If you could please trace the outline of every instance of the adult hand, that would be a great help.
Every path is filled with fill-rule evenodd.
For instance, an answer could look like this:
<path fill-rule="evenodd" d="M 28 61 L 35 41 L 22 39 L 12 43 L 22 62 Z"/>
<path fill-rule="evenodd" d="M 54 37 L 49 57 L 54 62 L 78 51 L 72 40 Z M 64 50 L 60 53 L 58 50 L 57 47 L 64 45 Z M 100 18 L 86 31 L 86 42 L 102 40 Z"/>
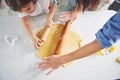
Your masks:
<path fill-rule="evenodd" d="M 50 69 L 47 74 L 48 75 L 52 72 L 60 67 L 61 64 L 62 66 L 62 60 L 60 60 L 60 58 L 58 56 L 54 55 L 49 57 L 48 57 L 45 59 L 46 60 L 39 63 L 38 64 L 38 68 L 44 70 Z"/>

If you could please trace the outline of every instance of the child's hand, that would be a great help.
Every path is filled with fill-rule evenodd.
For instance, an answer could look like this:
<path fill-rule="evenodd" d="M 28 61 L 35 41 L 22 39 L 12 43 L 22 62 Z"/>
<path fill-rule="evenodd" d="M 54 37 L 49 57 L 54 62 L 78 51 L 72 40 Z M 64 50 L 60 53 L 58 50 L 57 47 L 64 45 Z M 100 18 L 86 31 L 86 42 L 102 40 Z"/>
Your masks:
<path fill-rule="evenodd" d="M 79 13 L 78 11 L 74 10 L 66 12 L 62 12 L 60 18 L 58 18 L 62 21 L 66 21 L 70 20 L 73 21 L 78 17 Z"/>
<path fill-rule="evenodd" d="M 62 63 L 62 62 L 59 58 L 59 57 L 55 55 L 53 56 L 47 57 L 45 60 L 45 61 L 38 63 L 38 66 L 36 66 L 40 69 L 44 70 L 51 69 L 47 74 L 48 75 L 54 70 L 59 68 Z"/>
<path fill-rule="evenodd" d="M 44 41 L 42 40 L 37 37 L 35 37 L 33 41 L 34 43 L 34 45 L 36 49 L 40 49 L 40 48 L 42 45 Z"/>

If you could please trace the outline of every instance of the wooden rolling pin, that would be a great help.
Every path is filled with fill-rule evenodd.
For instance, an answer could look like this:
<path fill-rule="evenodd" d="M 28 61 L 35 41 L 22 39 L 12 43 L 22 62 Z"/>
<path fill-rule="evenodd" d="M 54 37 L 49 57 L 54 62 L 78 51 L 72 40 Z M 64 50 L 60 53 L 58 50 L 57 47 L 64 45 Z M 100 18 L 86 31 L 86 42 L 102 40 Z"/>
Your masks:
<path fill-rule="evenodd" d="M 71 21 L 69 21 L 71 20 L 67 21 L 61 33 L 60 38 L 57 44 L 57 46 L 55 50 L 54 55 L 59 55 L 60 54 L 62 50 L 62 46 L 67 32 L 69 31 L 69 26 L 70 28 Z"/>
<path fill-rule="evenodd" d="M 50 31 L 51 30 L 49 26 L 46 26 L 46 28 L 42 36 L 41 35 L 41 40 L 46 41 L 46 39 Z"/>

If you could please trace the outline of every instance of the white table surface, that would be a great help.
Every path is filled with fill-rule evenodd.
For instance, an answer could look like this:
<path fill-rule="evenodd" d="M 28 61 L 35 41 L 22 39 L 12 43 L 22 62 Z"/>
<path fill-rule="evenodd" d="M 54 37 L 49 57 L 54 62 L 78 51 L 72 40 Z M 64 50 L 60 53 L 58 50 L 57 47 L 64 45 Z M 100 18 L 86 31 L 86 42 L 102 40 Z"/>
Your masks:
<path fill-rule="evenodd" d="M 31 40 L 25 30 L 20 19 L 16 16 L 0 16 L 0 80 L 113 80 L 119 78 L 120 78 L 120 64 L 116 62 L 116 59 L 119 55 L 120 57 L 120 41 L 119 41 L 115 44 L 117 48 L 112 54 L 110 54 L 102 56 L 98 56 L 94 54 L 88 57 L 74 61 L 71 65 L 66 68 L 60 68 L 48 76 L 45 75 L 46 71 L 43 71 L 36 69 L 35 64 L 40 61 L 42 61 L 36 56 L 36 52 L 31 41 Z M 95 38 L 95 33 L 96 33 L 98 29 L 100 29 L 103 25 L 115 12 L 111 11 L 102 11 L 98 12 L 87 12 L 81 15 L 71 26 L 71 28 L 77 32 L 83 40 L 82 46 L 83 45 L 91 41 Z M 12 46 L 5 41 L 5 36 L 7 35 L 13 35 L 18 37 L 18 41 L 17 39 L 14 46 Z M 32 22 L 34 26 L 34 30 L 36 31 L 43 23 L 45 21 L 42 17 L 40 22 L 37 20 L 40 18 L 36 17 L 37 19 L 32 19 Z"/>

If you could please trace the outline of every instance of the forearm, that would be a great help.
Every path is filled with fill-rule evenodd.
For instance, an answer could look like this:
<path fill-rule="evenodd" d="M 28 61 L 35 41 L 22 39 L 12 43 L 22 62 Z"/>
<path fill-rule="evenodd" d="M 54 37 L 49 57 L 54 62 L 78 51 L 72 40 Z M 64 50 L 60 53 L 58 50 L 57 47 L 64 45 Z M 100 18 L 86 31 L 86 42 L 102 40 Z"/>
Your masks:
<path fill-rule="evenodd" d="M 99 41 L 95 40 L 94 41 L 86 45 L 75 51 L 71 53 L 60 57 L 61 62 L 62 60 L 62 64 L 63 64 L 70 61 L 78 59 L 89 56 L 90 55 L 102 49 L 102 48 L 98 42 Z"/>
<path fill-rule="evenodd" d="M 51 22 L 55 12 L 55 6 L 51 3 L 50 2 L 49 12 L 47 16 L 47 19 L 45 19 L 49 22 L 50 21 Z M 44 33 L 41 38 L 44 42 L 45 41 L 50 31 L 50 27 L 51 27 L 48 23 L 47 26 L 44 28 L 46 28 Z"/>
<path fill-rule="evenodd" d="M 50 2 L 49 11 L 49 12 L 47 16 L 47 20 L 52 20 L 55 12 L 55 5 L 51 3 Z"/>
<path fill-rule="evenodd" d="M 22 17 L 22 21 L 24 25 L 24 26 L 26 29 L 28 33 L 34 42 L 34 37 L 35 37 L 32 31 L 29 21 L 27 17 Z"/>

